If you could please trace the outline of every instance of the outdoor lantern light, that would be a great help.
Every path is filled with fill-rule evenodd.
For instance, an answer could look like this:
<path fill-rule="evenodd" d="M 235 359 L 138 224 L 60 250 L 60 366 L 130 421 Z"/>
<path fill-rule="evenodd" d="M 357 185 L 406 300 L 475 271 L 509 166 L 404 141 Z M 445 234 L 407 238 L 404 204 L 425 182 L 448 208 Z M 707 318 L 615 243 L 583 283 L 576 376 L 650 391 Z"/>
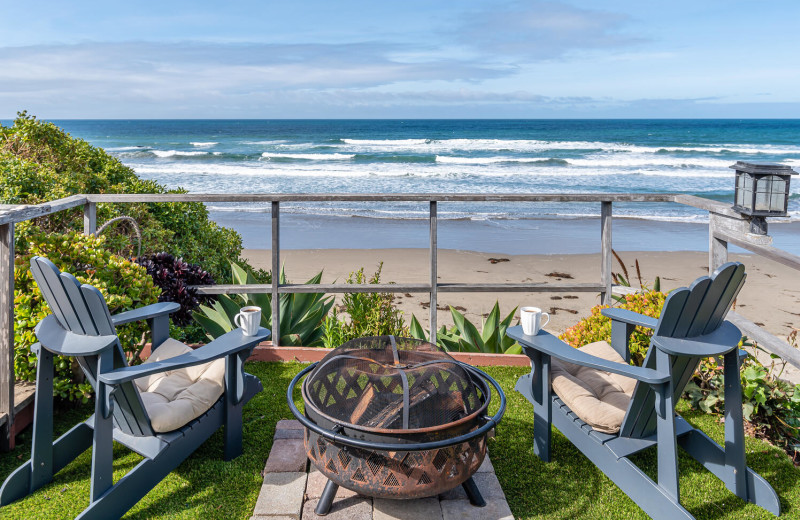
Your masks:
<path fill-rule="evenodd" d="M 798 175 L 790 166 L 771 164 L 755 164 L 740 161 L 729 167 L 736 171 L 735 178 L 735 201 L 733 209 L 738 212 L 753 217 L 783 217 L 787 215 L 791 175 Z"/>

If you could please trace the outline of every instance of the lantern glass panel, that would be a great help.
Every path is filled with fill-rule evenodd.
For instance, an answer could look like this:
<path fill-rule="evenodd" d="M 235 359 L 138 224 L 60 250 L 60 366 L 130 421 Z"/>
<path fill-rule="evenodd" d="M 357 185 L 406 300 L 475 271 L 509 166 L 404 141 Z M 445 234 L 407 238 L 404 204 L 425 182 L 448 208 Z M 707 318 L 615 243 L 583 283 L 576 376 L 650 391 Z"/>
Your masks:
<path fill-rule="evenodd" d="M 786 181 L 778 176 L 770 176 L 771 183 L 770 186 L 770 212 L 784 212 L 786 208 L 784 207 L 786 199 Z"/>
<path fill-rule="evenodd" d="M 741 172 L 737 178 L 738 189 L 736 195 L 736 203 L 742 207 L 748 208 L 752 205 L 753 191 L 753 178 L 747 173 Z"/>
<path fill-rule="evenodd" d="M 766 176 L 756 180 L 756 193 L 754 211 L 769 211 L 772 180 L 772 176 Z"/>
<path fill-rule="evenodd" d="M 744 205 L 744 201 L 743 186 L 745 174 L 741 173 L 742 172 L 737 172 L 736 179 L 736 199 L 735 204 L 740 207 Z"/>
<path fill-rule="evenodd" d="M 757 192 L 756 195 L 754 211 L 769 211 L 769 206 L 770 194 L 765 192 Z"/>

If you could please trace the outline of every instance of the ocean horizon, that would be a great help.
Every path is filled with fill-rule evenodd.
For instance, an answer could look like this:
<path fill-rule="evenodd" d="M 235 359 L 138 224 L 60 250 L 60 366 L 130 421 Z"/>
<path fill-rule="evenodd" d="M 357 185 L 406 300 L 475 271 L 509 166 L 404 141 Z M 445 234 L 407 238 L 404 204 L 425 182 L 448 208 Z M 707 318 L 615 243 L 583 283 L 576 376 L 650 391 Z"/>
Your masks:
<path fill-rule="evenodd" d="M 608 119 L 521 120 L 501 119 L 414 120 L 352 119 L 323 120 L 193 119 L 189 120 L 53 120 L 66 131 L 108 151 L 143 178 L 196 193 L 424 193 L 428 192 L 519 193 L 684 193 L 732 203 L 734 174 L 729 166 L 739 161 L 800 166 L 800 120 L 732 119 Z M 511 236 L 527 226 L 526 221 L 595 219 L 599 216 L 600 204 L 574 203 L 440 203 L 439 216 L 443 221 L 474 221 L 487 233 Z M 321 204 L 283 204 L 282 213 L 306 226 L 315 221 L 328 222 L 335 231 L 341 216 L 369 219 L 379 227 L 379 220 L 421 221 L 427 219 L 427 206 L 409 203 L 354 203 L 333 202 Z M 615 203 L 614 218 L 682 224 L 704 224 L 708 213 L 674 203 Z M 269 213 L 269 204 L 247 203 L 215 203 L 207 205 L 215 221 L 245 223 L 251 220 L 240 215 Z M 795 180 L 790 193 L 788 223 L 800 223 L 800 181 Z M 696 230 L 688 241 L 673 233 L 664 234 L 666 250 L 691 243 L 690 249 L 703 249 Z M 794 251 L 798 226 L 777 224 L 769 229 L 779 235 L 788 234 L 788 247 Z M 705 226 L 679 226 L 683 229 L 702 230 Z"/>

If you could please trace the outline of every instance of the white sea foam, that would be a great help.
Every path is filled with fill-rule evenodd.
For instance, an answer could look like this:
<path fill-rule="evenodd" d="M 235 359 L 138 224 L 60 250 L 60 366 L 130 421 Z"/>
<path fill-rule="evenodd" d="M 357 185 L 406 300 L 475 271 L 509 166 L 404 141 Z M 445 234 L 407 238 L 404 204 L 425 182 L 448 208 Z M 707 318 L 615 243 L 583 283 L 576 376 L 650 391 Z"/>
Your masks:
<path fill-rule="evenodd" d="M 398 146 L 421 145 L 433 143 L 437 141 L 426 139 L 410 139 L 388 140 L 374 140 L 352 139 L 341 139 L 342 142 L 346 144 L 376 146 Z"/>
<path fill-rule="evenodd" d="M 190 142 L 191 145 L 197 147 L 210 147 L 219 144 L 218 142 Z"/>
<path fill-rule="evenodd" d="M 278 153 L 264 152 L 261 157 L 268 159 L 295 159 L 317 161 L 334 161 L 349 160 L 353 158 L 354 154 L 342 154 L 338 153 L 328 154 L 319 153 L 305 154 L 292 154 Z"/>
<path fill-rule="evenodd" d="M 558 158 L 534 157 L 516 157 L 506 156 L 484 157 L 469 157 L 447 156 L 436 155 L 435 159 L 437 163 L 452 164 L 489 164 L 512 163 L 525 163 L 547 165 L 566 165 L 569 160 Z"/>
<path fill-rule="evenodd" d="M 713 169 L 724 175 L 730 175 L 730 170 L 726 167 L 730 166 L 731 160 L 718 159 L 703 157 L 696 157 L 690 158 L 640 154 L 631 155 L 623 154 L 604 155 L 594 154 L 581 158 L 571 158 L 566 161 L 573 166 L 600 168 L 630 168 L 653 167 L 680 168 L 704 168 Z M 670 170 L 661 173 L 675 174 Z"/>
<path fill-rule="evenodd" d="M 150 152 L 158 157 L 163 158 L 179 156 L 191 156 L 208 155 L 209 152 L 203 151 L 184 151 L 170 150 L 166 151 L 160 150 L 151 150 Z"/>
<path fill-rule="evenodd" d="M 258 141 L 241 141 L 241 144 L 250 145 L 274 145 L 288 142 L 285 140 L 260 140 Z"/>
<path fill-rule="evenodd" d="M 504 164 L 537 164 L 555 167 L 566 166 L 585 168 L 604 169 L 607 174 L 620 174 L 620 169 L 656 167 L 665 169 L 646 172 L 655 175 L 674 175 L 674 168 L 695 169 L 707 169 L 720 170 L 716 172 L 705 172 L 700 176 L 730 175 L 727 167 L 731 161 L 703 157 L 691 158 L 680 158 L 654 155 L 650 156 L 642 154 L 630 155 L 615 154 L 611 155 L 599 154 L 588 156 L 582 159 L 578 158 L 557 159 L 501 156 L 487 157 L 480 157 L 436 156 L 436 162 L 446 164 L 481 165 Z"/>
<path fill-rule="evenodd" d="M 674 146 L 645 146 L 619 142 L 587 141 L 508 140 L 496 139 L 446 139 L 440 140 L 420 139 L 378 140 L 340 139 L 343 144 L 337 145 L 347 151 L 364 152 L 395 152 L 400 151 L 430 153 L 438 153 L 450 151 L 499 151 L 522 152 L 541 152 L 561 150 L 577 151 L 582 150 L 590 151 L 595 150 L 612 152 L 657 153 L 728 153 L 751 154 L 800 154 L 800 146 L 784 146 L 745 144 L 721 144 Z"/>

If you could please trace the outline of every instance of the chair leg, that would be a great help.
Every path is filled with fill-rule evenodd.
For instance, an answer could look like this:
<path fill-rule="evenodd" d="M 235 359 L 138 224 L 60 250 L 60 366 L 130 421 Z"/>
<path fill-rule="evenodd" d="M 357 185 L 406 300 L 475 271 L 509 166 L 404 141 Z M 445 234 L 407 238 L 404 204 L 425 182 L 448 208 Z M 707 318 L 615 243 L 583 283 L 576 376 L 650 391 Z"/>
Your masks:
<path fill-rule="evenodd" d="M 35 397 L 33 435 L 31 454 L 31 459 L 8 476 L 0 490 L 0 505 L 5 505 L 30 494 L 51 481 L 54 473 L 53 460 L 53 410 L 52 406 L 53 378 L 54 373 L 53 354 L 45 349 L 40 347 L 38 356 L 36 393 Z"/>
<path fill-rule="evenodd" d="M 224 460 L 229 461 L 239 456 L 243 449 L 242 442 L 243 423 L 242 418 L 244 377 L 242 360 L 236 354 L 226 357 L 226 364 L 224 405 L 225 422 Z"/>
<path fill-rule="evenodd" d="M 685 509 L 670 493 L 654 481 L 636 465 L 626 457 L 619 458 L 608 448 L 587 435 L 572 419 L 557 411 L 554 415 L 554 424 L 579 450 L 643 510 L 648 515 L 655 520 L 694 520 L 694 516 Z"/>
<path fill-rule="evenodd" d="M 726 376 L 724 382 L 725 408 L 725 465 L 733 473 L 733 482 L 726 482 L 727 487 L 738 496 L 747 501 L 746 464 L 741 382 L 739 374 L 739 363 L 738 348 L 724 356 L 724 372 Z M 728 377 L 729 373 L 734 377 Z"/>
<path fill-rule="evenodd" d="M 93 502 L 113 486 L 113 423 L 111 407 L 111 400 L 107 394 L 110 388 L 99 380 L 96 387 L 94 425 L 94 436 L 92 448 L 92 468 L 90 497 Z M 98 356 L 98 368 L 96 373 L 100 374 L 113 370 L 113 350 L 108 350 Z"/>
<path fill-rule="evenodd" d="M 776 515 L 780 515 L 781 507 L 779 498 L 773 487 L 762 477 L 746 466 L 743 472 L 735 471 L 734 467 L 727 464 L 726 451 L 703 432 L 695 429 L 679 438 L 680 446 L 714 475 L 724 482 L 726 486 L 733 491 L 736 478 L 743 473 L 746 486 L 746 492 L 738 496 L 742 499 L 753 503 Z"/>
<path fill-rule="evenodd" d="M 54 373 L 53 354 L 44 348 L 40 348 L 37 369 L 37 385 L 35 398 L 32 448 L 31 452 L 32 470 L 30 485 L 30 493 L 51 481 L 54 473 L 53 464 L 53 377 Z"/>
<path fill-rule="evenodd" d="M 514 388 L 524 395 L 534 407 L 534 452 L 543 462 L 551 462 L 550 450 L 552 430 L 552 392 L 550 384 L 550 356 L 537 351 L 527 352 L 531 360 L 531 373 L 520 378 Z"/>
<path fill-rule="evenodd" d="M 534 394 L 538 405 L 534 407 L 534 433 L 535 441 L 534 452 L 538 457 L 545 462 L 550 462 L 551 458 L 552 414 L 552 396 L 550 366 L 550 356 L 542 353 L 536 367 L 538 375 L 534 375 L 535 380 L 533 384 Z"/>
<path fill-rule="evenodd" d="M 52 446 L 53 456 L 52 471 L 54 475 L 92 445 L 93 431 L 85 422 L 77 425 L 59 438 Z M 33 461 L 29 460 L 9 475 L 0 489 L 0 506 L 6 505 L 33 493 L 37 488 L 31 488 L 33 469 Z"/>
<path fill-rule="evenodd" d="M 104 520 L 120 518 L 143 497 L 203 444 L 219 428 L 219 422 L 215 421 L 205 423 L 201 422 L 191 429 L 191 433 L 177 439 L 172 442 L 160 452 L 151 458 L 146 458 L 102 494 L 92 498 L 90 505 L 75 519 L 88 520 Z"/>
<path fill-rule="evenodd" d="M 658 485 L 678 503 L 680 499 L 678 469 L 677 442 L 676 436 L 674 394 L 672 380 L 666 383 L 652 387 L 655 391 L 655 404 L 657 415 L 657 448 L 658 470 Z M 670 373 L 670 355 L 657 349 L 657 366 L 662 373 Z"/>

